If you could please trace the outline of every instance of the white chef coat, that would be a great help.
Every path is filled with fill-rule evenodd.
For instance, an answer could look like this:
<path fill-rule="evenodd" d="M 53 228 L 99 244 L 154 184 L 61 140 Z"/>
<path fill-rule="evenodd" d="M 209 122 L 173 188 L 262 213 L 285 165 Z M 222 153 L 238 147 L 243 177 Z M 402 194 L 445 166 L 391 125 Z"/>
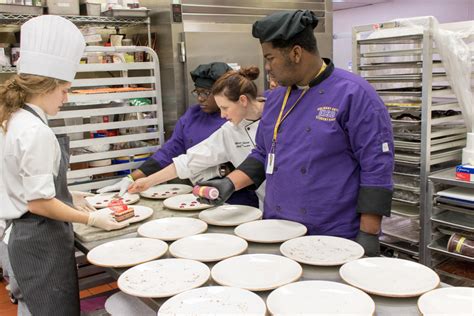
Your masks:
<path fill-rule="evenodd" d="M 47 122 L 46 115 L 42 109 L 32 104 L 27 104 L 43 119 L 40 119 L 24 109 L 20 109 L 14 113 L 9 121 L 7 133 L 0 131 L 0 170 L 1 174 L 0 185 L 0 219 L 13 219 L 18 218 L 28 211 L 27 206 L 28 201 L 39 199 L 50 199 L 55 197 L 54 177 L 58 174 L 61 156 L 59 144 L 54 133 L 45 123 Z"/>
<path fill-rule="evenodd" d="M 184 179 L 191 178 L 196 174 L 207 168 L 221 164 L 229 161 L 236 167 L 240 165 L 247 157 L 255 146 L 255 139 L 257 130 L 260 120 L 252 121 L 243 119 L 237 126 L 228 121 L 209 137 L 198 144 L 188 149 L 186 153 L 174 158 L 173 159 L 177 172 L 179 178 Z M 263 202 L 265 182 L 256 190 L 261 206 Z"/>

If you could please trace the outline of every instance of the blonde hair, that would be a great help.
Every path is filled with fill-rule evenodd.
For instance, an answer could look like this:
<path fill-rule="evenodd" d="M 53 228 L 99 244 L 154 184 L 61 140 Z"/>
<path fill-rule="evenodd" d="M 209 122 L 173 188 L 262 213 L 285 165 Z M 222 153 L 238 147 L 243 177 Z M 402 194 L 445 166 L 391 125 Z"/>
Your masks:
<path fill-rule="evenodd" d="M 23 106 L 28 98 L 35 95 L 45 94 L 51 92 L 59 86 L 66 83 L 66 81 L 52 78 L 34 75 L 22 74 L 19 75 L 15 75 L 4 83 L 0 85 L 0 121 L 2 129 L 6 134 L 8 122 L 14 112 L 15 112 Z"/>

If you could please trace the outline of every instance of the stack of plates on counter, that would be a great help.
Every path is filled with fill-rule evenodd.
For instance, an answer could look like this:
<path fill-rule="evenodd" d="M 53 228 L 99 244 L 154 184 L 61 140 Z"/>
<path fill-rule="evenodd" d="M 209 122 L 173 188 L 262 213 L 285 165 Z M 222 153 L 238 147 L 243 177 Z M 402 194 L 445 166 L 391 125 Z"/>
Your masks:
<path fill-rule="evenodd" d="M 173 315 L 249 315 L 262 316 L 266 315 L 266 307 L 264 301 L 256 294 L 247 290 L 233 287 L 212 286 L 210 287 L 204 287 L 187 291 L 179 294 L 166 301 L 161 307 L 158 312 L 158 316 Z"/>
<path fill-rule="evenodd" d="M 247 249 L 248 245 L 244 239 L 230 234 L 208 233 L 206 234 L 202 234 L 185 237 L 176 241 L 171 244 L 169 249 L 172 256 L 179 258 L 190 259 L 205 262 L 210 262 L 217 261 L 241 254 Z"/>
<path fill-rule="evenodd" d="M 185 217 L 169 217 L 150 221 L 142 225 L 138 229 L 138 233 L 140 236 L 168 241 L 174 241 L 186 237 L 202 233 L 207 230 L 207 225 L 204 221 L 197 219 Z"/>
<path fill-rule="evenodd" d="M 243 205 L 223 205 L 217 207 L 206 210 L 199 213 L 199 218 L 204 221 L 211 225 L 222 226 L 236 226 L 248 222 L 258 220 L 262 218 L 262 212 L 257 208 L 249 206 Z"/>
<path fill-rule="evenodd" d="M 277 243 L 305 235 L 308 229 L 303 225 L 299 223 L 286 220 L 272 219 L 268 219 L 266 220 L 260 220 L 242 224 L 236 227 L 234 231 L 236 235 L 245 239 L 248 241 L 262 243 Z"/>
<path fill-rule="evenodd" d="M 168 249 L 168 245 L 163 241 L 155 239 L 145 238 L 128 238 L 108 242 L 94 248 L 86 255 L 89 262 L 98 266 L 107 267 L 128 267 L 157 259 L 165 254 Z"/>
<path fill-rule="evenodd" d="M 198 261 L 183 259 L 162 259 L 138 265 L 125 271 L 119 278 L 117 283 L 120 290 L 130 295 L 141 297 L 155 298 L 164 297 L 169 297 L 177 294 L 200 286 L 208 281 L 210 274 L 209 268 L 204 264 Z"/>
<path fill-rule="evenodd" d="M 342 279 L 347 283 L 368 293 L 382 296 L 393 297 L 411 297 L 418 296 L 434 289 L 439 285 L 440 281 L 439 277 L 434 271 L 427 267 L 418 263 L 407 260 L 392 258 L 387 258 L 375 257 L 373 258 L 365 258 L 352 261 L 345 264 L 340 268 L 339 273 Z"/>
<path fill-rule="evenodd" d="M 192 187 L 188 185 L 178 184 L 163 184 L 161 185 L 154 186 L 140 193 L 141 196 L 152 199 L 167 199 L 167 198 L 192 192 Z"/>
<path fill-rule="evenodd" d="M 341 265 L 347 262 L 361 258 L 364 254 L 364 248 L 354 241 L 338 237 L 328 236 L 304 236 L 298 238 L 292 239 L 285 242 L 280 246 L 280 252 L 285 256 L 289 258 L 305 264 L 321 266 L 328 266 Z"/>
<path fill-rule="evenodd" d="M 265 291 L 274 289 L 297 280 L 301 277 L 303 271 L 301 266 L 296 262 L 283 256 L 266 254 L 247 254 L 226 259 L 218 263 L 213 267 L 211 272 L 213 280 L 220 285 L 237 287 L 253 291 Z"/>

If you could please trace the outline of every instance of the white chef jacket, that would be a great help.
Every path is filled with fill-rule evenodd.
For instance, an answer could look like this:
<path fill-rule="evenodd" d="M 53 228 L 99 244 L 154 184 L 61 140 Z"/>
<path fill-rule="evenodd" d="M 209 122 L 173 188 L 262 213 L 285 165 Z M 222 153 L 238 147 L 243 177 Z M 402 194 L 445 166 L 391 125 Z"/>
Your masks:
<path fill-rule="evenodd" d="M 210 136 L 198 144 L 188 149 L 186 153 L 174 158 L 173 159 L 176 169 L 179 178 L 184 179 L 191 178 L 203 170 L 229 161 L 236 167 L 240 165 L 247 157 L 255 146 L 255 137 L 260 120 L 252 121 L 243 119 L 237 126 L 228 121 Z M 256 190 L 261 206 L 263 202 L 265 182 Z"/>
<path fill-rule="evenodd" d="M 45 123 L 47 122 L 46 115 L 42 109 L 32 104 L 27 104 L 43 119 L 40 119 L 24 109 L 20 109 L 11 115 L 8 125 L 8 129 L 6 135 L 1 129 L 0 136 L 0 170 L 1 174 L 0 183 L 0 219 L 17 219 L 27 212 L 27 202 L 38 199 L 50 199 L 55 197 L 54 177 L 58 174 L 61 156 L 59 144 L 54 133 Z"/>

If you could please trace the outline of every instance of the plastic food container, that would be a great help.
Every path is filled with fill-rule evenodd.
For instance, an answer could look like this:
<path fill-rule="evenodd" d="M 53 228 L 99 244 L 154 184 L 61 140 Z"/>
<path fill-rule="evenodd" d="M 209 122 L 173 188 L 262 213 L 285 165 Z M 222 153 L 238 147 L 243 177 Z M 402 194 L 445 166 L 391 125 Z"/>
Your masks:
<path fill-rule="evenodd" d="M 469 239 L 459 234 L 455 233 L 450 237 L 450 238 L 447 245 L 447 250 L 454 253 L 458 253 L 466 256 L 473 257 L 474 257 L 474 240 Z"/>

